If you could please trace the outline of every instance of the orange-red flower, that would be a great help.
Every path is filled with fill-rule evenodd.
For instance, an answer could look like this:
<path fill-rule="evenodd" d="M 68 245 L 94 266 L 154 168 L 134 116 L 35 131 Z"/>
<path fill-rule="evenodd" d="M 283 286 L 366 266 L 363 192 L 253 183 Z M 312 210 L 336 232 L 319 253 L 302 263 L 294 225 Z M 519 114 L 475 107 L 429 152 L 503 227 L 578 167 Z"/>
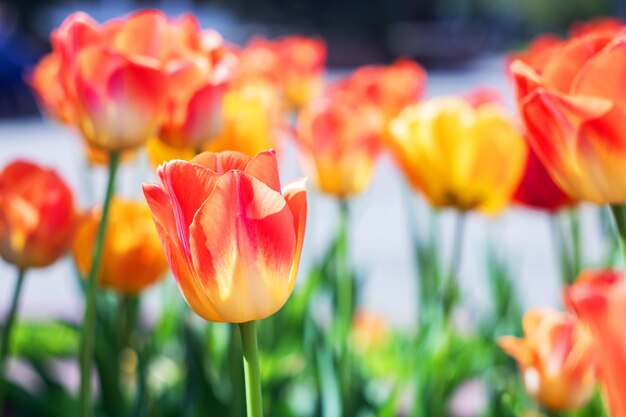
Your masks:
<path fill-rule="evenodd" d="M 72 193 L 68 187 L 55 171 L 41 167 L 31 162 L 18 160 L 6 166 L 0 174 L 0 256 L 8 262 L 23 268 L 30 267 L 43 267 L 51 264 L 61 257 L 70 247 L 76 224 L 76 216 Z"/>
<path fill-rule="evenodd" d="M 53 51 L 41 61 L 34 71 L 32 83 L 45 107 L 61 121 L 76 123 L 87 141 L 94 146 L 108 150 L 123 150 L 133 148 L 158 135 L 174 144 L 199 145 L 214 136 L 220 129 L 221 98 L 235 62 L 234 56 L 226 50 L 220 37 L 214 32 L 201 30 L 193 16 L 186 15 L 176 20 L 168 19 L 162 12 L 149 10 L 133 14 L 125 18 L 111 20 L 101 25 L 82 13 L 70 15 L 51 36 Z"/>
<path fill-rule="evenodd" d="M 595 365 L 590 336 L 576 321 L 572 314 L 546 309 L 532 309 L 525 314 L 523 322 L 524 338 L 520 339 L 513 337 L 501 337 L 498 342 L 501 347 L 518 362 L 524 385 L 528 393 L 543 406 L 555 411 L 572 410 L 582 407 L 591 397 L 595 388 Z"/>
<path fill-rule="evenodd" d="M 296 181 L 281 188 L 276 158 L 274 151 L 264 151 L 253 157 L 236 152 L 202 153 L 191 161 L 172 161 L 161 166 L 158 170 L 160 184 L 144 184 L 144 193 L 152 212 L 163 247 L 182 294 L 194 312 L 209 321 L 240 323 L 265 318 L 280 309 L 289 297 L 295 283 L 303 240 L 306 218 L 306 193 L 304 181 Z"/>
<path fill-rule="evenodd" d="M 143 202 L 125 200 L 116 198 L 111 203 L 106 233 L 102 255 L 102 264 L 99 276 L 99 282 L 102 287 L 112 289 L 120 293 L 131 295 L 137 294 L 163 277 L 168 267 L 148 206 Z M 72 246 L 73 255 L 78 269 L 82 276 L 87 276 L 90 271 L 97 230 L 101 219 L 101 208 L 97 207 L 84 214 L 81 219 Z"/>
<path fill-rule="evenodd" d="M 569 32 L 572 37 L 586 36 L 590 34 L 607 33 L 616 34 L 626 31 L 626 23 L 619 18 L 609 17 L 598 17 L 587 21 L 576 22 L 572 25 Z"/>
<path fill-rule="evenodd" d="M 510 61 L 518 60 L 523 62 L 534 69 L 538 72 L 541 72 L 547 63 L 557 51 L 561 48 L 565 41 L 556 35 L 546 34 L 537 37 L 531 41 L 529 45 L 525 49 L 511 53 L 508 57 Z"/>
<path fill-rule="evenodd" d="M 563 45 L 549 60 L 540 73 L 521 61 L 514 61 L 511 67 L 516 83 L 519 109 L 528 132 L 528 141 L 557 184 L 572 198 L 600 203 L 618 203 L 626 200 L 626 94 L 622 81 L 626 76 L 626 35 L 614 37 L 612 32 L 602 32 L 574 38 Z"/>
<path fill-rule="evenodd" d="M 396 116 L 404 107 L 416 103 L 421 97 L 424 91 L 426 76 L 426 72 L 419 64 L 407 59 L 398 59 L 393 64 L 386 66 L 365 66 L 358 69 L 347 79 L 338 88 L 348 88 L 363 99 L 368 101 L 382 112 L 386 121 Z"/>
<path fill-rule="evenodd" d="M 626 417 L 626 397 L 623 392 L 626 385 L 626 333 L 624 329 L 624 319 L 626 315 L 626 279 L 623 272 L 609 270 L 595 271 L 590 270 L 582 273 L 574 284 L 567 289 L 565 293 L 566 302 L 571 310 L 577 315 L 578 319 L 588 326 L 593 336 L 593 344 L 597 353 L 597 357 L 600 379 L 607 395 L 611 417 Z"/>
<path fill-rule="evenodd" d="M 247 79 L 261 77 L 273 81 L 281 90 L 288 105 L 297 108 L 303 105 L 321 93 L 325 69 L 326 51 L 326 43 L 319 39 L 300 36 L 287 36 L 273 40 L 268 40 L 261 38 L 253 38 L 240 53 L 241 65 L 240 78 Z"/>
<path fill-rule="evenodd" d="M 381 135 L 383 120 L 379 111 L 356 95 L 345 89 L 339 89 L 329 92 L 305 106 L 299 113 L 296 138 L 301 154 L 305 170 L 312 177 L 315 184 L 322 192 L 343 198 L 359 194 L 369 185 L 378 156 L 381 150 Z"/>

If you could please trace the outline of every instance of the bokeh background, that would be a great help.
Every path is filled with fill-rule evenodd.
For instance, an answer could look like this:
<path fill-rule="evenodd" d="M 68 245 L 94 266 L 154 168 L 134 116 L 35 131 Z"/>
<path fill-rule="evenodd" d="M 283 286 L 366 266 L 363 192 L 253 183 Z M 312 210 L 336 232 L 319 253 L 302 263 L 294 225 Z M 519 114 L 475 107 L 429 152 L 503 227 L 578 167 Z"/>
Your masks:
<path fill-rule="evenodd" d="M 428 72 L 426 97 L 466 93 L 477 87 L 492 87 L 500 92 L 513 115 L 512 86 L 505 72 L 505 52 L 524 46 L 536 34 L 548 32 L 562 34 L 577 20 L 609 15 L 626 18 L 626 0 L 249 0 L 179 1 L 111 0 L 66 2 L 35 0 L 0 1 L 0 166 L 17 157 L 30 158 L 57 168 L 87 207 L 102 190 L 91 186 L 76 133 L 42 117 L 24 77 L 40 56 L 49 50 L 48 35 L 70 13 L 82 9 L 100 22 L 140 8 L 155 7 L 174 15 L 193 10 L 204 27 L 216 28 L 229 42 L 241 44 L 254 35 L 273 37 L 294 32 L 319 36 L 327 40 L 329 77 L 339 77 L 359 65 L 389 62 L 398 56 L 407 56 L 424 65 Z M 382 156 L 372 187 L 355 201 L 350 252 L 353 264 L 358 265 L 364 292 L 363 304 L 401 326 L 413 323 L 415 315 L 415 276 L 406 219 L 417 219 L 423 231 L 428 228 L 425 202 L 419 199 L 411 201 L 412 210 L 406 211 L 407 186 L 388 155 Z M 460 278 L 469 303 L 466 314 L 458 319 L 470 321 L 475 313 L 489 303 L 484 293 L 484 262 L 489 249 L 506 258 L 525 307 L 560 303 L 557 259 L 547 214 L 514 207 L 494 219 L 473 213 L 469 218 Z M 75 283 L 72 263 L 67 261 L 36 272 L 26 281 L 21 311 L 26 318 L 80 317 L 83 303 Z M 303 256 L 302 271 L 322 254 L 334 232 L 337 212 L 334 201 L 312 193 L 309 224 Z M 601 212 L 584 206 L 581 211 L 586 265 L 600 264 L 607 246 Z M 122 168 L 121 194 L 140 197 L 140 182 L 150 180 L 151 170 L 147 161 L 141 157 L 135 164 Z M 0 263 L 0 314 L 4 314 L 9 298 L 12 272 L 6 264 Z M 281 160 L 284 180 L 300 175 L 293 146 L 287 146 Z M 444 259 L 451 241 L 453 213 L 442 214 Z M 161 286 L 150 293 L 146 314 L 155 311 L 165 291 Z M 103 186 L 104 172 L 94 172 L 96 184 Z M 320 312 L 325 309 L 320 299 Z"/>

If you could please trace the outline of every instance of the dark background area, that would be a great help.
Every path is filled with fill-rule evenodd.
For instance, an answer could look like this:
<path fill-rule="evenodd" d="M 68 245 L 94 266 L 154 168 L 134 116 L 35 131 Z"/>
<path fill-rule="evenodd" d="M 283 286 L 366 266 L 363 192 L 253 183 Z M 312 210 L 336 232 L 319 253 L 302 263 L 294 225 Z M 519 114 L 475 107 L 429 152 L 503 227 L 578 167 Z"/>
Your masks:
<path fill-rule="evenodd" d="M 0 118 L 37 114 L 36 104 L 22 79 L 40 56 L 49 49 L 47 37 L 64 16 L 75 10 L 102 11 L 93 15 L 99 21 L 140 8 L 149 7 L 160 8 L 174 15 L 186 9 L 197 13 L 203 23 L 228 16 L 234 39 L 226 37 L 235 42 L 244 42 L 253 32 L 272 37 L 294 32 L 324 37 L 329 45 L 328 65 L 330 69 L 349 68 L 365 64 L 387 62 L 398 56 L 410 56 L 429 68 L 461 68 L 484 55 L 522 47 L 532 36 L 546 32 L 565 34 L 571 22 L 598 16 L 626 17 L 626 0 L 190 0 L 186 1 L 110 0 L 71 1 L 18 0 L 0 1 Z"/>

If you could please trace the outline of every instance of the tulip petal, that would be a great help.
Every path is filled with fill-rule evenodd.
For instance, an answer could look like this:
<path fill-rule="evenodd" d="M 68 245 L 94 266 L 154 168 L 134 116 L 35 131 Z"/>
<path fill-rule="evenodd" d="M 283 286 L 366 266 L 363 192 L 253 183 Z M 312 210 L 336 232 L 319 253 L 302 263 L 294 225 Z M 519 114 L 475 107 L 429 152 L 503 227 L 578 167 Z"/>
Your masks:
<path fill-rule="evenodd" d="M 215 309 L 206 295 L 192 265 L 185 254 L 178 233 L 172 205 L 166 192 L 158 184 L 143 184 L 143 191 L 151 211 L 165 253 L 174 276 L 179 286 L 181 293 L 192 309 L 204 318 L 211 321 L 224 322 L 223 318 Z"/>
<path fill-rule="evenodd" d="M 613 38 L 607 34 L 603 35 L 583 37 L 572 40 L 557 52 L 547 64 L 542 74 L 545 85 L 555 89 L 563 93 L 569 93 L 573 81 L 582 67 Z"/>
<path fill-rule="evenodd" d="M 167 41 L 168 29 L 168 25 L 167 18 L 164 13 L 158 10 L 145 10 L 133 14 L 127 18 L 116 33 L 113 45 L 116 49 L 121 50 L 130 55 L 147 56 L 160 60 L 166 48 L 165 42 Z"/>
<path fill-rule="evenodd" d="M 260 181 L 240 171 L 229 171 L 218 179 L 214 191 L 197 213 L 191 227 L 191 248 L 193 263 L 214 306 L 227 321 L 236 323 L 265 318 L 280 309 L 290 294 L 289 278 L 296 247 L 292 213 L 281 194 L 271 189 Z"/>
<path fill-rule="evenodd" d="M 180 240 L 187 253 L 189 253 L 189 230 L 196 212 L 212 192 L 218 177 L 214 172 L 202 166 L 184 161 L 176 160 L 165 164 L 158 169 L 157 173 L 170 198 L 176 221 L 176 230 Z"/>
<path fill-rule="evenodd" d="M 619 105 L 626 112 L 626 36 L 616 39 L 604 48 L 602 52 L 597 54 L 588 61 L 577 74 L 572 83 L 572 94 L 595 96 L 608 99 Z"/>
<path fill-rule="evenodd" d="M 615 417 L 626 417 L 626 396 L 624 396 L 624 386 L 626 386 L 626 339 L 624 335 L 624 317 L 626 317 L 626 280 L 622 272 L 610 271 L 588 271 L 583 273 L 577 282 L 566 290 L 565 295 L 566 303 L 576 314 L 581 321 L 591 329 L 596 350 L 600 376 L 610 404 L 611 415 Z"/>
<path fill-rule="evenodd" d="M 511 64 L 510 69 L 514 79 L 516 90 L 516 94 L 518 102 L 530 94 L 534 90 L 540 86 L 542 82 L 539 74 L 531 67 L 527 64 L 519 60 L 516 60 Z"/>
<path fill-rule="evenodd" d="M 187 104 L 187 108 L 183 131 L 188 141 L 188 146 L 201 146 L 208 141 L 218 136 L 223 128 L 223 112 L 222 107 L 223 99 L 226 89 L 226 83 L 217 85 L 209 84 L 201 88 L 194 93 Z"/>
<path fill-rule="evenodd" d="M 293 215 L 296 240 L 295 254 L 289 280 L 289 292 L 293 289 L 295 283 L 300 262 L 301 253 L 305 235 L 307 211 L 306 184 L 306 178 L 293 181 L 286 185 L 282 189 L 282 193 Z"/>
<path fill-rule="evenodd" d="M 244 172 L 261 181 L 274 190 L 280 192 L 281 190 L 276 152 L 273 149 L 268 151 L 262 151 L 250 160 L 246 166 Z"/>
<path fill-rule="evenodd" d="M 242 153 L 234 151 L 225 151 L 220 153 L 206 152 L 201 153 L 192 159 L 192 163 L 200 165 L 210 169 L 218 174 L 223 174 L 231 170 L 237 170 L 244 171 L 251 158 L 252 157 Z"/>
<path fill-rule="evenodd" d="M 609 129 L 605 124 L 598 121 L 612 112 L 612 103 L 606 100 L 596 98 L 563 96 L 541 88 L 533 92 L 520 104 L 521 112 L 529 133 L 527 139 L 554 179 L 571 197 L 601 201 L 612 194 L 606 187 L 607 182 L 600 178 L 603 174 L 602 167 L 597 167 L 593 154 L 584 149 L 599 146 L 605 149 L 614 147 L 618 137 L 603 137 L 594 133 Z M 593 164 L 594 171 L 590 172 L 589 164 Z M 597 179 L 592 176 L 601 175 Z"/>

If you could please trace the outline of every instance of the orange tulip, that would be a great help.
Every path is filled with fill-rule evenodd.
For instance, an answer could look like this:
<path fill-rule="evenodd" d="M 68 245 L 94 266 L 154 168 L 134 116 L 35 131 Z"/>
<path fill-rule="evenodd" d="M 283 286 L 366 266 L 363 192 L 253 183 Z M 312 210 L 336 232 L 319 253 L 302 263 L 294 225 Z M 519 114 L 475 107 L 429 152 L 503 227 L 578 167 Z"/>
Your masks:
<path fill-rule="evenodd" d="M 518 362 L 526 391 L 540 404 L 554 411 L 575 410 L 585 405 L 594 393 L 596 378 L 590 336 L 576 321 L 572 315 L 548 309 L 532 309 L 525 314 L 523 324 L 525 338 L 501 337 L 498 342 L 501 347 Z"/>
<path fill-rule="evenodd" d="M 368 101 L 383 113 L 386 121 L 396 116 L 404 107 L 416 103 L 421 97 L 424 90 L 426 78 L 426 72 L 419 64 L 407 59 L 399 59 L 389 66 L 365 66 L 358 69 L 344 82 L 343 88 L 348 88 L 363 99 Z"/>
<path fill-rule="evenodd" d="M 580 321 L 587 325 L 593 336 L 593 345 L 597 352 L 597 356 L 600 379 L 607 395 L 611 417 L 626 417 L 626 397 L 623 392 L 626 385 L 626 333 L 624 329 L 624 319 L 626 315 L 626 279 L 623 272 L 606 270 L 604 271 L 583 271 L 576 282 L 565 291 L 565 296 L 568 306 L 577 316 Z"/>
<path fill-rule="evenodd" d="M 157 172 L 161 184 L 144 184 L 144 192 L 152 213 L 166 255 L 184 298 L 195 313 L 209 321 L 241 323 L 264 318 L 278 311 L 288 299 L 295 283 L 303 240 L 306 218 L 306 193 L 304 181 L 296 181 L 281 189 L 275 152 L 265 150 L 254 157 L 235 152 L 202 153 L 190 161 L 173 161 L 160 166 Z"/>
<path fill-rule="evenodd" d="M 520 61 L 513 62 L 511 68 L 515 78 L 520 113 L 529 133 L 528 141 L 557 184 L 573 198 L 598 203 L 618 203 L 626 201 L 626 104 L 622 81 L 626 75 L 626 35 L 615 37 L 609 32 L 601 32 L 571 39 L 552 56 L 541 73 Z"/>
<path fill-rule="evenodd" d="M 70 247 L 76 224 L 76 216 L 72 193 L 65 183 L 56 172 L 26 161 L 15 161 L 8 165 L 0 174 L 0 256 L 8 262 L 23 268 L 48 266 L 64 255 Z"/>
<path fill-rule="evenodd" d="M 452 97 L 442 97 L 407 108 L 390 123 L 389 147 L 413 187 L 422 191 L 434 207 L 454 207 L 461 210 L 479 209 L 489 213 L 496 213 L 503 209 L 510 200 L 521 178 L 526 160 L 527 148 L 522 135 L 500 107 L 489 102 L 474 108 L 465 100 Z"/>
<path fill-rule="evenodd" d="M 43 57 L 34 69 L 29 81 L 32 87 L 36 93 L 41 104 L 48 113 L 56 119 L 63 123 L 70 124 L 75 122 L 75 110 L 68 93 L 63 86 L 63 80 L 61 70 L 61 56 L 57 53 L 50 53 Z"/>
<path fill-rule="evenodd" d="M 300 149 L 304 166 L 314 180 L 315 184 L 322 192 L 342 198 L 348 197 L 361 193 L 370 183 L 377 158 L 381 150 L 381 134 L 383 123 L 381 115 L 374 107 L 361 101 L 359 97 L 346 90 L 340 89 L 328 93 L 305 106 L 300 112 L 298 120 L 296 140 Z"/>
<path fill-rule="evenodd" d="M 117 198 L 112 201 L 110 209 L 102 256 L 102 265 L 99 277 L 100 287 L 109 288 L 123 294 L 134 295 L 139 293 L 163 277 L 168 268 L 167 261 L 163 253 L 160 243 L 148 206 L 144 202 L 130 201 Z M 73 244 L 72 250 L 77 267 L 82 276 L 86 276 L 90 271 L 97 229 L 101 219 L 101 208 L 96 208 L 84 214 L 80 222 Z"/>
<path fill-rule="evenodd" d="M 176 20 L 169 19 L 160 11 L 142 11 L 121 19 L 111 20 L 101 25 L 82 13 L 70 15 L 51 36 L 53 51 L 39 63 L 33 74 L 33 85 L 45 107 L 56 117 L 68 122 L 75 121 L 87 141 L 94 146 L 109 151 L 131 149 L 158 135 L 172 144 L 198 146 L 213 137 L 220 129 L 221 99 L 235 62 L 234 55 L 226 50 L 220 37 L 214 32 L 201 30 L 193 16 L 186 15 Z"/>
<path fill-rule="evenodd" d="M 508 57 L 510 61 L 518 60 L 523 62 L 537 71 L 541 72 L 545 66 L 555 53 L 563 46 L 564 42 L 561 38 L 555 35 L 547 34 L 539 36 L 532 40 L 528 46 L 524 50 L 513 52 Z"/>
<path fill-rule="evenodd" d="M 322 40 L 297 36 L 289 36 L 273 40 L 268 40 L 261 38 L 253 38 L 240 54 L 241 64 L 241 78 L 246 79 L 264 78 L 273 82 L 280 88 L 287 103 L 291 107 L 298 108 L 320 94 L 323 86 L 324 68 L 326 57 L 326 45 Z"/>

